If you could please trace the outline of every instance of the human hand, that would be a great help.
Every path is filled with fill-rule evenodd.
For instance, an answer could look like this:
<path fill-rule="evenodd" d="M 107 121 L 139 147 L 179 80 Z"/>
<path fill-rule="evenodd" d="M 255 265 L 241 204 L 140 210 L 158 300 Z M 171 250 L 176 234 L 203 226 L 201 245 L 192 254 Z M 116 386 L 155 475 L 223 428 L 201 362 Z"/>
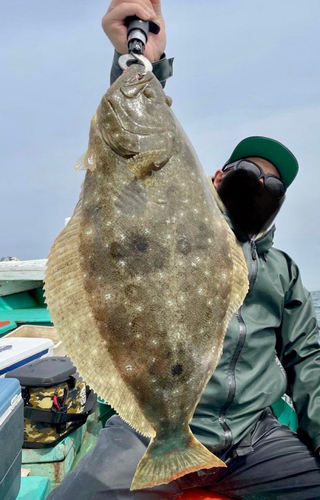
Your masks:
<path fill-rule="evenodd" d="M 152 62 L 159 60 L 165 50 L 166 42 L 165 23 L 161 11 L 161 0 L 112 0 L 107 12 L 102 20 L 102 27 L 108 37 L 116 50 L 121 54 L 125 54 L 128 52 L 127 39 L 127 28 L 125 25 L 125 19 L 126 17 L 135 15 L 143 20 L 147 20 L 157 21 L 160 25 L 160 32 L 156 35 L 150 32 L 148 36 L 148 40 L 144 52 L 144 56 Z"/>

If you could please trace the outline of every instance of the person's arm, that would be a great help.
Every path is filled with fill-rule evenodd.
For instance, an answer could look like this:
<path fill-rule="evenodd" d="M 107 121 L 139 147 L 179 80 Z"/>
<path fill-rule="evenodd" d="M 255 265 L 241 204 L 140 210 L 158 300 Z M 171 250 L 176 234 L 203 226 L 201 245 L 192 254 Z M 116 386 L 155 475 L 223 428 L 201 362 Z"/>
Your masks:
<path fill-rule="evenodd" d="M 160 25 L 160 32 L 156 35 L 150 32 L 144 54 L 153 64 L 153 72 L 164 87 L 167 78 L 172 75 L 172 69 L 173 59 L 167 59 L 164 53 L 166 45 L 166 38 L 165 25 L 161 10 L 161 4 L 160 0 L 112 0 L 108 10 L 102 21 L 102 27 L 115 49 L 115 54 L 111 71 L 111 84 L 122 72 L 117 60 L 121 54 L 127 53 L 127 29 L 125 25 L 125 19 L 129 16 L 135 15 L 145 20 L 150 20 L 157 21 Z"/>
<path fill-rule="evenodd" d="M 281 360 L 288 376 L 288 395 L 292 398 L 293 404 L 298 416 L 298 432 L 311 446 L 319 457 L 320 455 L 320 351 L 318 323 L 311 295 L 302 285 L 299 269 L 291 260 L 289 266 L 291 277 L 290 287 L 285 297 L 285 304 L 281 329 Z"/>

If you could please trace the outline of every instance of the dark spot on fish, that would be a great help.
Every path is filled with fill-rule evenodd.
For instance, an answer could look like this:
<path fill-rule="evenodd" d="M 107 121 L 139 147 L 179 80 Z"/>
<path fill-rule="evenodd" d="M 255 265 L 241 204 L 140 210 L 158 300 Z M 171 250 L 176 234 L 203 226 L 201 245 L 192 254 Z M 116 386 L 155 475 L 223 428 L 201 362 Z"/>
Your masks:
<path fill-rule="evenodd" d="M 133 250 L 140 252 L 146 252 L 149 246 L 149 244 L 146 238 L 142 235 L 134 235 L 132 239 L 132 244 Z"/>
<path fill-rule="evenodd" d="M 132 331 L 135 333 L 140 334 L 146 330 L 146 320 L 143 316 L 139 316 L 135 318 L 134 318 L 131 323 Z"/>
<path fill-rule="evenodd" d="M 199 231 L 202 235 L 207 237 L 209 236 L 209 232 L 207 227 L 205 223 L 201 222 L 198 227 Z"/>
<path fill-rule="evenodd" d="M 183 368 L 181 364 L 179 364 L 175 365 L 172 369 L 172 374 L 173 376 L 177 376 L 181 375 L 182 371 L 183 373 Z"/>
<path fill-rule="evenodd" d="M 132 276 L 148 274 L 156 271 L 166 266 L 169 257 L 169 253 L 168 249 L 159 244 L 158 241 L 145 237 L 137 232 L 127 233 L 127 229 L 123 228 L 126 238 L 122 241 L 115 240 L 108 244 L 110 245 L 98 254 L 96 257 L 97 268 L 95 274 L 104 278 L 112 272 L 116 274 L 124 268 L 128 275 Z M 84 273 L 87 267 L 93 267 L 93 264 L 86 262 L 83 267 Z M 82 245 L 86 243 L 85 239 Z M 127 293 L 130 294 L 130 288 Z"/>
<path fill-rule="evenodd" d="M 165 359 L 167 359 L 172 358 L 173 354 L 173 351 L 171 349 L 167 349 L 166 347 L 166 349 L 163 353 L 164 360 Z"/>
<path fill-rule="evenodd" d="M 112 333 L 109 340 L 113 343 L 126 338 L 128 331 L 128 322 L 126 309 L 123 305 L 115 307 L 114 310 L 107 311 L 105 316 L 105 320 L 108 326 L 108 330 Z"/>
<path fill-rule="evenodd" d="M 186 255 L 190 253 L 191 249 L 192 248 L 190 243 L 187 238 L 183 236 L 184 237 L 180 237 L 177 242 L 177 248 L 178 252 L 184 254 L 182 255 Z"/>
<path fill-rule="evenodd" d="M 125 288 L 125 294 L 128 298 L 133 299 L 137 299 L 141 294 L 141 290 L 138 286 L 131 284 Z"/>
<path fill-rule="evenodd" d="M 196 249 L 204 250 L 208 249 L 209 246 L 208 239 L 212 237 L 212 234 L 206 224 L 202 222 L 200 222 L 198 226 L 198 230 L 195 235 Z"/>
<path fill-rule="evenodd" d="M 162 268 L 166 265 L 168 257 L 168 250 L 160 245 L 158 242 L 148 239 L 142 235 L 134 233 L 128 240 L 126 256 L 127 269 L 131 276 L 138 274 L 141 275 L 151 273 Z"/>
<path fill-rule="evenodd" d="M 166 190 L 166 194 L 167 198 L 173 199 L 176 200 L 176 199 L 179 194 L 179 188 L 175 186 L 171 186 Z"/>
<path fill-rule="evenodd" d="M 156 255 L 153 260 L 153 264 L 156 269 L 162 269 L 165 265 L 167 256 L 166 255 L 162 255 L 158 254 L 160 255 Z"/>
<path fill-rule="evenodd" d="M 112 242 L 110 245 L 110 253 L 111 257 L 119 259 L 124 257 L 124 250 L 121 244 L 117 242 Z"/>

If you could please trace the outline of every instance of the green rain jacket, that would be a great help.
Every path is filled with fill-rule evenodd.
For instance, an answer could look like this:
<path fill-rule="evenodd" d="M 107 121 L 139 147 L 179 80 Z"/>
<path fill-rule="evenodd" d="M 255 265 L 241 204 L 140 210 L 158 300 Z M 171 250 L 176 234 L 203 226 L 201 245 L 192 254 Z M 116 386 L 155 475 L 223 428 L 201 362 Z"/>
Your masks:
<path fill-rule="evenodd" d="M 312 299 L 309 292 L 303 287 L 298 267 L 287 254 L 273 247 L 274 225 L 268 232 L 254 240 L 240 234 L 236 234 L 245 256 L 248 268 L 250 287 L 244 303 L 229 324 L 224 343 L 223 353 L 217 368 L 205 389 L 192 420 L 191 428 L 195 435 L 201 442 L 215 451 L 226 448 L 241 441 L 253 429 L 264 409 L 274 403 L 285 393 L 291 397 L 298 416 L 298 431 L 316 452 L 320 453 L 320 347 L 318 339 L 318 325 Z M 173 59 L 166 59 L 164 54 L 161 59 L 153 64 L 153 71 L 163 86 L 167 78 L 172 75 Z M 111 74 L 111 84 L 122 72 L 117 63 L 119 54 L 115 53 Z"/>
<path fill-rule="evenodd" d="M 250 288 L 244 302 L 229 324 L 224 343 L 223 353 L 217 368 L 205 389 L 192 420 L 192 429 L 197 438 L 204 444 L 217 451 L 237 443 L 253 429 L 263 410 L 274 403 L 285 393 L 291 397 L 298 416 L 299 425 L 298 430 L 318 454 L 320 447 L 320 347 L 318 339 L 318 325 L 311 294 L 303 287 L 298 267 L 287 254 L 273 247 L 274 226 L 259 238 L 249 240 L 244 234 L 236 234 L 245 256 L 248 268 Z"/>

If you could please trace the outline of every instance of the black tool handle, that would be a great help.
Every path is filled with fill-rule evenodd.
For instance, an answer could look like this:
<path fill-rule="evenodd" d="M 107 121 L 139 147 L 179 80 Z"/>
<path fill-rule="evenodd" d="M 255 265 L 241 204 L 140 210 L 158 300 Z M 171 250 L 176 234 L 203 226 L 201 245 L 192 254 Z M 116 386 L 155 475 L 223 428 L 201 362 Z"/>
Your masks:
<path fill-rule="evenodd" d="M 158 22 L 152 21 L 146 21 L 142 20 L 136 16 L 130 16 L 125 19 L 125 23 L 127 27 L 128 53 L 132 53 L 143 54 L 148 38 L 149 31 L 155 34 L 158 34 L 160 30 L 160 26 Z"/>

